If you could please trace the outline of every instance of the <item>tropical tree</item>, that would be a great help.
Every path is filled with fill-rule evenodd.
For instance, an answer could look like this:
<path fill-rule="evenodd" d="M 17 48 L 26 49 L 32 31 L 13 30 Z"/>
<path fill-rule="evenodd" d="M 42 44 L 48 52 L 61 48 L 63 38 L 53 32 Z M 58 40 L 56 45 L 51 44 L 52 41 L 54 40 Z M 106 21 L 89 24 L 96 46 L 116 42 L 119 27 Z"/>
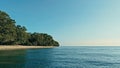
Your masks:
<path fill-rule="evenodd" d="M 58 42 L 54 41 L 54 39 L 52 38 L 53 37 L 45 33 L 38 33 L 34 32 L 36 33 L 31 34 L 31 36 L 29 40 L 29 41 L 32 45 L 45 46 L 59 46 Z"/>
<path fill-rule="evenodd" d="M 16 21 L 15 23 L 15 20 L 11 19 L 9 15 L 6 13 L 2 11 L 0 11 L 0 45 L 14 45 L 12 44 L 17 45 L 30 45 L 45 46 L 59 46 L 59 43 L 52 38 L 53 37 L 45 33 L 35 33 L 37 32 L 32 33 L 28 33 L 25 31 L 27 31 L 26 27 L 19 25 L 15 25 Z"/>
<path fill-rule="evenodd" d="M 15 39 L 16 37 L 16 33 L 15 28 L 16 30 L 15 21 L 16 20 L 12 20 L 7 13 L 0 11 L 0 44 L 14 44 Z"/>
<path fill-rule="evenodd" d="M 21 45 L 27 44 L 25 43 L 27 42 L 29 35 L 28 37 L 28 33 L 25 31 L 27 30 L 24 26 L 22 27 L 21 25 L 17 25 L 16 28 L 17 37 L 16 38 L 16 44 Z"/>

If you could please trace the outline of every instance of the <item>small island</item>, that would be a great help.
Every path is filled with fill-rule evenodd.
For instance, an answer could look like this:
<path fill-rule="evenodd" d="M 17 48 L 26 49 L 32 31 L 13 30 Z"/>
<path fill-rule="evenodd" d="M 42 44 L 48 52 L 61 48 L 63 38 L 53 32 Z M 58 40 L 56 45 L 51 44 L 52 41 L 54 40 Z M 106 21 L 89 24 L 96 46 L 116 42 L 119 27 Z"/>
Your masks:
<path fill-rule="evenodd" d="M 14 24 L 16 23 L 15 20 L 11 19 L 11 18 L 6 12 L 2 11 L 0 11 L 0 48 L 3 48 L 3 50 L 5 46 L 7 48 L 8 45 L 9 47 L 8 49 L 12 47 L 14 50 L 14 46 L 15 47 L 19 49 L 19 47 L 22 48 L 38 48 L 36 47 L 41 48 L 46 48 L 59 46 L 59 43 L 58 42 L 54 40 L 52 36 L 45 33 L 39 33 L 35 32 L 33 33 L 27 32 L 27 30 L 25 26 L 18 25 Z M 35 27 L 34 25 L 33 27 Z"/>

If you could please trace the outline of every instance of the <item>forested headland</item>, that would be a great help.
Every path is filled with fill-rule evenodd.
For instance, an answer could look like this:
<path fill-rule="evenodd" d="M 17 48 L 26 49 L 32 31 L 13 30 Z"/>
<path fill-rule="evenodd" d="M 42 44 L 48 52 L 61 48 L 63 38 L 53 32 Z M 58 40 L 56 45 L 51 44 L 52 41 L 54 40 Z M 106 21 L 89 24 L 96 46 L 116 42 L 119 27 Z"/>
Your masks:
<path fill-rule="evenodd" d="M 38 32 L 31 33 L 27 32 L 27 31 L 26 27 L 20 25 L 16 25 L 16 24 L 15 20 L 11 19 L 11 18 L 6 12 L 2 11 L 0 11 L 0 45 L 21 45 L 36 46 L 59 46 L 59 43 L 58 42 L 54 40 L 52 36 L 45 33 L 36 33 Z"/>

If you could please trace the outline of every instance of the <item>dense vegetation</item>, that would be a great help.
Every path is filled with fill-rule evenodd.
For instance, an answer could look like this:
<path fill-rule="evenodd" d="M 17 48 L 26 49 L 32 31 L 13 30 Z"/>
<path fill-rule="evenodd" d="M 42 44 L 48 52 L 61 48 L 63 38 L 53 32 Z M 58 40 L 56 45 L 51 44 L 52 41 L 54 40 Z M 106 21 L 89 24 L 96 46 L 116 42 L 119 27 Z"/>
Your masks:
<path fill-rule="evenodd" d="M 44 46 L 59 46 L 59 43 L 52 38 L 53 37 L 49 35 L 44 33 L 39 33 L 33 32 L 35 33 L 31 33 L 25 32 L 28 30 L 23 26 L 19 25 L 15 25 L 16 21 L 15 23 L 15 20 L 11 19 L 10 17 L 6 12 L 0 11 L 0 45 L 29 45 Z"/>

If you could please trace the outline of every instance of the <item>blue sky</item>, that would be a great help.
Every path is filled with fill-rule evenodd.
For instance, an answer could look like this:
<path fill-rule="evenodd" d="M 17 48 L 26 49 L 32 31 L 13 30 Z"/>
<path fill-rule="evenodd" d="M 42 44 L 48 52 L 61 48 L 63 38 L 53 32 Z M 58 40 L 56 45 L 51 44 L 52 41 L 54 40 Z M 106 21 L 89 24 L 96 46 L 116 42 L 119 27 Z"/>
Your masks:
<path fill-rule="evenodd" d="M 11 17 L 11 18 L 16 20 L 16 24 L 22 25 L 28 28 L 28 32 L 34 32 L 47 33 L 53 36 L 55 40 L 59 41 L 61 45 L 120 45 L 120 4 L 120 0 L 1 0 L 0 5 L 0 10 L 7 12 Z"/>

